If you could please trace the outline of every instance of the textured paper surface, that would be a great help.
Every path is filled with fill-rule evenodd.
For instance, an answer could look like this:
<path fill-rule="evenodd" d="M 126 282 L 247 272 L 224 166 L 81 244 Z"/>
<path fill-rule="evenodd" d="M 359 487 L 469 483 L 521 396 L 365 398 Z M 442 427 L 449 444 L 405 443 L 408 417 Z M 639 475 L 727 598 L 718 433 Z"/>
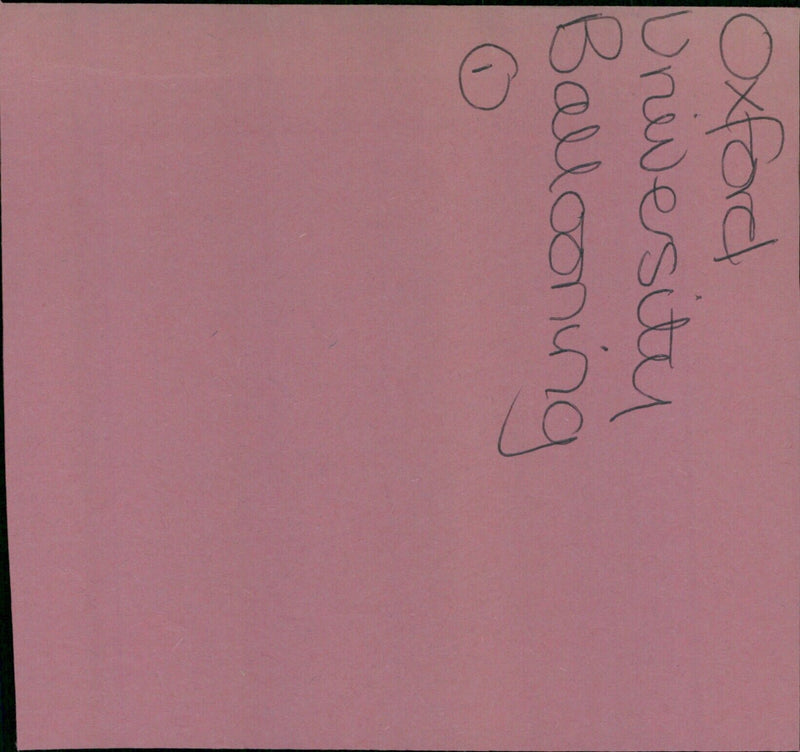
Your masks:
<path fill-rule="evenodd" d="M 798 74 L 798 12 L 785 10 L 682 9 L 32 6 L 0 8 L 5 427 L 19 748 L 132 746 L 565 749 L 791 749 L 798 744 Z"/>

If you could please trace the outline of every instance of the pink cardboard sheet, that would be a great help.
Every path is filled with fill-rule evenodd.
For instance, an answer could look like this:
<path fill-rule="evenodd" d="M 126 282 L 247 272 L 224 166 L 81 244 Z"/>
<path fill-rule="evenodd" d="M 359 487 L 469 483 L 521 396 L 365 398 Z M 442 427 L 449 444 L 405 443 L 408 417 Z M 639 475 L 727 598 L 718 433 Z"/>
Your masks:
<path fill-rule="evenodd" d="M 151 747 L 796 750 L 799 731 L 798 208 L 798 11 L 790 9 L 331 7 L 25 5 L 0 7 L 0 107 L 6 468 L 19 748 Z"/>

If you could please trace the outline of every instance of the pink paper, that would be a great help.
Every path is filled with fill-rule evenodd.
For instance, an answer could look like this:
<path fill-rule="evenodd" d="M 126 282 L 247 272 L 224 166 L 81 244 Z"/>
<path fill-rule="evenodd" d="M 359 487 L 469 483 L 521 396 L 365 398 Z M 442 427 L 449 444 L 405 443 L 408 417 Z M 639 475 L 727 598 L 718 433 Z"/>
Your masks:
<path fill-rule="evenodd" d="M 514 749 L 797 749 L 799 729 L 798 212 L 798 12 L 786 9 L 26 6 L 0 8 L 5 434 L 19 748 L 176 747 Z"/>

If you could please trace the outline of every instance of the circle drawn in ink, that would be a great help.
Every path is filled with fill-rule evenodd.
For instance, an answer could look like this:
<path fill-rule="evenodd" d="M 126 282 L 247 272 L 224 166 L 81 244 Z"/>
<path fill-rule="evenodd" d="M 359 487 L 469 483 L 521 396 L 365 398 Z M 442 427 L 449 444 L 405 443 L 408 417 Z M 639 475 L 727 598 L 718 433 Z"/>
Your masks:
<path fill-rule="evenodd" d="M 494 44 L 486 43 L 474 48 L 466 55 L 459 68 L 459 85 L 462 96 L 469 105 L 479 110 L 490 111 L 498 108 L 504 103 L 508 95 L 512 79 L 517 75 L 519 68 L 515 57 L 505 49 Z"/>

